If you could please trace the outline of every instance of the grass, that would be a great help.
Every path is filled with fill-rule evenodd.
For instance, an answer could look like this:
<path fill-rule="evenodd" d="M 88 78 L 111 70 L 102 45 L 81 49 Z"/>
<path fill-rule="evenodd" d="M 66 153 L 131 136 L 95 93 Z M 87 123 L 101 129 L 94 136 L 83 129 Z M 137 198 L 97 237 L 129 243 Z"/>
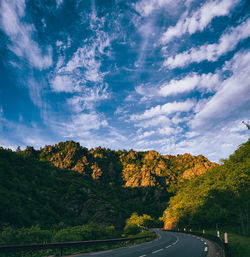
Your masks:
<path fill-rule="evenodd" d="M 230 233 L 229 231 L 228 235 L 229 245 L 231 250 L 232 256 L 233 257 L 250 257 L 250 237 L 242 236 L 234 233 Z"/>
<path fill-rule="evenodd" d="M 135 241 L 120 242 L 107 244 L 99 245 L 87 246 L 68 248 L 63 249 L 63 256 L 76 254 L 83 253 L 102 251 L 123 247 L 131 246 L 132 245 L 139 244 L 144 242 L 151 241 L 156 238 L 156 234 L 152 232 L 148 231 L 143 231 L 138 234 L 133 236 L 128 236 L 131 237 L 136 237 L 151 236 L 148 238 L 135 240 Z M 55 250 L 51 250 L 31 251 L 27 252 L 7 253 L 3 254 L 5 253 L 0 254 L 1 257 L 38 257 L 53 256 L 55 257 L 60 256 L 61 251 L 58 249 L 53 249 Z"/>

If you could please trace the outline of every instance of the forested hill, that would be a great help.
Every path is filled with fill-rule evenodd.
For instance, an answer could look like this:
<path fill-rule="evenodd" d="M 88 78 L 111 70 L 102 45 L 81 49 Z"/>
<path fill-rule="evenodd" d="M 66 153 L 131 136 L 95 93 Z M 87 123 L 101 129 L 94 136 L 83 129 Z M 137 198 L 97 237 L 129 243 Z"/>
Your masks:
<path fill-rule="evenodd" d="M 96 181 L 103 183 L 107 183 L 114 186 L 121 185 L 124 187 L 168 187 L 167 185 L 179 183 L 186 179 L 188 180 L 206 172 L 205 170 L 217 166 L 202 155 L 194 156 L 187 154 L 175 156 L 168 155 L 162 156 L 157 151 L 137 152 L 132 150 L 128 151 L 113 151 L 109 149 L 99 147 L 89 150 L 79 145 L 81 144 L 71 141 L 58 143 L 54 146 L 47 146 L 37 152 L 32 148 L 28 147 L 22 153 L 26 155 L 32 156 L 42 161 L 48 161 L 58 168 L 69 169 L 76 171 L 86 176 L 92 177 Z"/>
<path fill-rule="evenodd" d="M 250 210 L 250 138 L 246 143 L 241 145 L 238 150 L 227 159 L 223 161 L 223 164 L 212 169 L 202 175 L 184 183 L 175 196 L 170 199 L 169 205 L 164 214 L 165 224 L 165 228 L 168 229 L 179 227 L 193 228 L 206 227 L 236 226 L 241 233 L 248 235 L 250 231 L 250 222 L 249 218 Z"/>
<path fill-rule="evenodd" d="M 72 141 L 58 143 L 53 146 L 47 146 L 39 150 L 29 147 L 22 151 L 18 148 L 16 152 L 1 148 L 0 153 L 0 226 L 7 225 L 13 225 L 18 227 L 39 224 L 44 227 L 63 222 L 69 225 L 88 223 L 92 221 L 109 225 L 123 226 L 127 218 L 134 212 L 141 214 L 148 214 L 156 218 L 160 217 L 167 205 L 169 199 L 186 181 L 191 180 L 217 165 L 209 161 L 203 156 L 192 156 L 188 154 L 173 156 L 169 155 L 163 156 L 155 151 L 142 152 L 128 151 L 115 151 L 99 147 L 89 150 Z"/>

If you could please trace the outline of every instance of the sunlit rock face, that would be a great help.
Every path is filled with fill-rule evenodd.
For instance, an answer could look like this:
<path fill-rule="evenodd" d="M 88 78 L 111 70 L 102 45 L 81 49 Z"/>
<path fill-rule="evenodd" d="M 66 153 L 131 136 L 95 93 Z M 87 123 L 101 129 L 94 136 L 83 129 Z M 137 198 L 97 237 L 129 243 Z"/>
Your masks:
<path fill-rule="evenodd" d="M 189 180 L 204 173 L 209 169 L 214 167 L 218 164 L 209 161 L 207 158 L 201 155 L 195 156 L 188 154 L 179 155 L 175 156 L 169 155 L 164 156 L 153 150 L 145 152 L 137 152 L 132 150 L 128 151 L 112 151 L 112 150 L 99 147 L 89 150 L 80 146 L 78 142 L 68 141 L 66 142 L 62 142 L 54 146 L 47 146 L 42 149 L 40 156 L 51 162 L 55 167 L 66 169 L 70 169 L 91 177 L 95 180 L 99 180 L 101 182 L 112 184 L 115 182 L 121 184 L 125 187 L 133 188 L 140 187 L 167 187 L 171 184 L 176 183 L 180 183 L 185 180 Z"/>

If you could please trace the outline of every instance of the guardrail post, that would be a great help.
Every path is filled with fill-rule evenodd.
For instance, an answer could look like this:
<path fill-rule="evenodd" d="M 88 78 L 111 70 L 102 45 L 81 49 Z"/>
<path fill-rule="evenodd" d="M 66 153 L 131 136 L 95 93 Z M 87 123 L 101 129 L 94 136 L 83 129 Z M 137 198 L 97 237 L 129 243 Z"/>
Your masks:
<path fill-rule="evenodd" d="M 224 233 L 224 241 L 227 245 L 228 243 L 228 233 Z"/>
<path fill-rule="evenodd" d="M 220 231 L 217 231 L 217 237 L 221 238 L 220 237 Z"/>
<path fill-rule="evenodd" d="M 60 251 L 60 256 L 63 256 L 63 248 L 61 248 Z"/>
<path fill-rule="evenodd" d="M 205 230 L 203 228 L 203 234 L 205 234 Z"/>
<path fill-rule="evenodd" d="M 191 232 L 192 232 L 191 228 L 190 231 Z"/>

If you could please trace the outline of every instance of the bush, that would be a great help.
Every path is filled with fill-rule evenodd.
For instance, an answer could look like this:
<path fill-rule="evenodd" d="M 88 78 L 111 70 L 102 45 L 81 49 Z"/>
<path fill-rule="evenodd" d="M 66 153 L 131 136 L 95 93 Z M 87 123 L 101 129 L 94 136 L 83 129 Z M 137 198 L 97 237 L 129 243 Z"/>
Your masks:
<path fill-rule="evenodd" d="M 1 233 L 0 234 L 0 244 L 4 245 L 5 244 L 20 244 L 39 243 L 50 242 L 51 240 L 52 235 L 52 231 L 46 230 L 42 230 L 39 225 L 37 225 L 30 228 L 13 229 L 12 227 L 4 227 Z"/>
<path fill-rule="evenodd" d="M 94 240 L 112 238 L 117 236 L 117 232 L 115 230 L 114 226 L 111 226 L 107 227 L 101 224 L 91 223 L 89 224 L 80 226 L 76 226 L 59 230 L 53 237 L 53 242 L 77 241 Z"/>
<path fill-rule="evenodd" d="M 124 236 L 135 235 L 139 233 L 140 232 L 140 228 L 135 224 L 127 224 L 124 228 L 124 232 L 123 234 Z"/>

